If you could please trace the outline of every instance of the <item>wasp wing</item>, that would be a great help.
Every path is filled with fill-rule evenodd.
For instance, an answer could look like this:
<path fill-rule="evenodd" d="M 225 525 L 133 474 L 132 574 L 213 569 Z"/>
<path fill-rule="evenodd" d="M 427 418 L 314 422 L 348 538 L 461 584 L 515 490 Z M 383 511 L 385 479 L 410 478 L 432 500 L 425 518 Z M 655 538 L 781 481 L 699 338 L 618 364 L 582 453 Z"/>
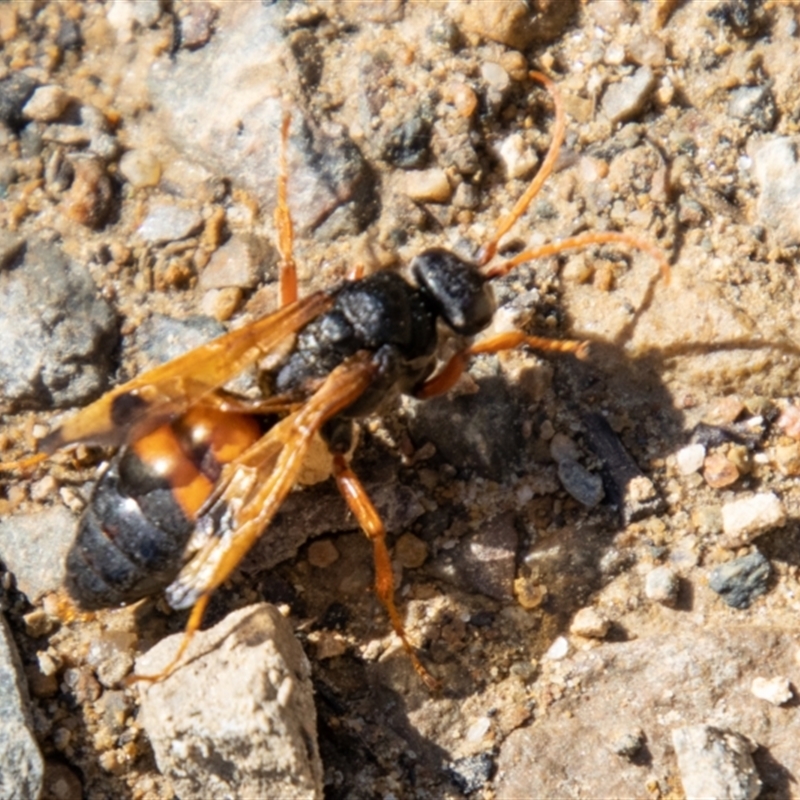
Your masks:
<path fill-rule="evenodd" d="M 337 367 L 303 406 L 277 423 L 260 440 L 224 469 L 217 489 L 199 518 L 201 545 L 167 590 L 167 597 L 173 608 L 187 608 L 209 594 L 226 579 L 265 529 L 296 482 L 314 436 L 326 422 L 355 401 L 371 384 L 377 369 L 369 353 L 362 352 Z"/>
<path fill-rule="evenodd" d="M 109 392 L 67 420 L 39 443 L 42 452 L 50 454 L 67 445 L 81 443 L 118 446 L 141 437 L 173 419 L 280 345 L 303 326 L 328 308 L 333 303 L 329 294 L 318 292 L 201 346 L 169 362 L 154 368 Z"/>

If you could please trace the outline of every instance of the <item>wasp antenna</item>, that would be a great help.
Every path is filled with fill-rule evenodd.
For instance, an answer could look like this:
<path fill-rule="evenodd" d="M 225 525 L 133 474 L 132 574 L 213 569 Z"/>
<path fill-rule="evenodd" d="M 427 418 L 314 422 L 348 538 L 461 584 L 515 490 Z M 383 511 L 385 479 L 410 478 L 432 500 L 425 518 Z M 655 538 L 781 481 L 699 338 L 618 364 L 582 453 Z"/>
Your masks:
<path fill-rule="evenodd" d="M 539 192 L 543 184 L 552 172 L 560 151 L 565 136 L 566 124 L 563 100 L 554 83 L 549 77 L 537 71 L 531 71 L 528 76 L 543 85 L 553 99 L 555 110 L 555 122 L 552 141 L 544 160 L 539 170 L 532 180 L 525 192 L 508 215 L 500 220 L 493 236 L 481 249 L 478 258 L 478 266 L 484 266 L 494 257 L 500 240 L 524 213 L 533 199 Z"/>
<path fill-rule="evenodd" d="M 665 285 L 669 285 L 671 273 L 669 265 L 662 250 L 655 245 L 648 241 L 623 232 L 607 231 L 592 231 L 538 247 L 534 249 L 524 251 L 513 258 L 494 266 L 485 274 L 489 279 L 505 275 L 518 265 L 536 259 L 556 255 L 568 250 L 586 248 L 594 245 L 614 243 L 623 244 L 646 253 L 655 259 L 659 266 Z"/>
<path fill-rule="evenodd" d="M 278 247 L 281 258 L 279 277 L 280 287 L 280 298 L 281 308 L 297 301 L 298 293 L 296 267 L 293 255 L 293 246 L 294 236 L 293 225 L 288 205 L 288 146 L 289 132 L 292 115 L 289 109 L 285 107 L 281 125 L 281 137 L 278 182 L 278 198 L 274 217 L 278 240 Z"/>

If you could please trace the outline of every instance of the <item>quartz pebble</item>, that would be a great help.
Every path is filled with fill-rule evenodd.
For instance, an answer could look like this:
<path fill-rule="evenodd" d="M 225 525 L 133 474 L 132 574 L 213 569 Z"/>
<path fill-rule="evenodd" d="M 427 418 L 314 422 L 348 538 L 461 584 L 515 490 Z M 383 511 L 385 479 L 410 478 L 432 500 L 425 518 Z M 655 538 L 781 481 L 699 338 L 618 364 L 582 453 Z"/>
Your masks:
<path fill-rule="evenodd" d="M 602 98 L 602 110 L 612 122 L 624 121 L 632 118 L 641 113 L 648 101 L 656 82 L 655 74 L 648 66 L 642 66 L 632 75 L 615 84 L 610 85 Z"/>
<path fill-rule="evenodd" d="M 753 679 L 751 686 L 751 691 L 753 695 L 774 705 L 779 706 L 789 701 L 793 696 L 789 681 L 786 677 L 780 676 L 776 676 L 772 678 L 765 678 L 759 676 Z"/>
<path fill-rule="evenodd" d="M 452 190 L 444 170 L 437 168 L 432 169 L 411 171 L 404 175 L 402 183 L 404 193 L 411 199 L 417 202 L 429 202 L 444 203 L 450 199 Z"/>
<path fill-rule="evenodd" d="M 786 511 L 780 499 L 770 491 L 726 503 L 722 507 L 723 536 L 719 543 L 724 547 L 733 549 L 747 544 L 761 534 L 771 529 L 783 526 L 786 522 Z"/>
<path fill-rule="evenodd" d="M 645 593 L 648 599 L 668 607 L 674 607 L 677 601 L 679 586 L 679 581 L 677 576 L 671 568 L 666 566 L 660 566 L 651 570 L 647 575 L 645 581 Z"/>
<path fill-rule="evenodd" d="M 610 621 L 595 609 L 591 607 L 587 607 L 579 610 L 575 615 L 570 626 L 570 633 L 586 638 L 603 639 L 610 628 Z"/>
<path fill-rule="evenodd" d="M 690 444 L 678 451 L 676 455 L 677 467 L 680 474 L 685 475 L 689 475 L 698 471 L 702 468 L 705 459 L 706 449 L 703 444 Z"/>
<path fill-rule="evenodd" d="M 38 87 L 21 111 L 24 116 L 35 121 L 48 122 L 55 120 L 64 112 L 69 102 L 69 96 L 60 86 L 52 85 Z"/>

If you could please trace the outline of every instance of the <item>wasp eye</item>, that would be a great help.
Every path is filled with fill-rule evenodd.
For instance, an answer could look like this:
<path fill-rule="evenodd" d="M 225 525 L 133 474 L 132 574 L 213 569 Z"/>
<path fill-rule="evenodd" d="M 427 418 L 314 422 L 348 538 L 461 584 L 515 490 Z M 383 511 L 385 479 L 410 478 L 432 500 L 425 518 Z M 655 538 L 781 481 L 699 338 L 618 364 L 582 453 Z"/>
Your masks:
<path fill-rule="evenodd" d="M 474 266 L 448 251 L 441 249 L 431 249 L 423 252 L 412 261 L 411 269 L 420 289 L 433 303 L 436 313 L 456 332 L 465 335 L 475 335 L 490 323 L 496 307 L 492 291 L 484 276 Z"/>

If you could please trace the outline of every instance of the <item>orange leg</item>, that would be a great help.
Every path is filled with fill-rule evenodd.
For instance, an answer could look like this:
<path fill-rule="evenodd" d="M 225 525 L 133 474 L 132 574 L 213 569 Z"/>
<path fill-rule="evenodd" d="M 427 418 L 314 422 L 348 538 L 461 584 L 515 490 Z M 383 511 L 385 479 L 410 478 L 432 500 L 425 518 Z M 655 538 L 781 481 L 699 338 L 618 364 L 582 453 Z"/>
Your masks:
<path fill-rule="evenodd" d="M 193 607 L 181 642 L 175 654 L 166 667 L 156 674 L 150 675 L 133 674 L 126 679 L 126 684 L 130 685 L 136 682 L 143 681 L 151 683 L 159 682 L 169 677 L 178 665 L 186 651 L 195 633 L 201 626 L 204 613 L 210 598 L 210 593 L 200 596 Z"/>
<path fill-rule="evenodd" d="M 571 353 L 581 360 L 588 356 L 588 343 L 571 340 L 557 340 L 527 335 L 519 331 L 510 331 L 493 336 L 480 341 L 453 356 L 437 374 L 427 381 L 414 393 L 418 399 L 426 399 L 443 394 L 453 387 L 465 369 L 469 356 L 485 353 L 493 353 L 516 348 L 523 345 L 544 352 Z"/>
<path fill-rule="evenodd" d="M 376 594 L 388 613 L 393 627 L 409 656 L 416 671 L 429 689 L 439 689 L 439 683 L 423 666 L 407 636 L 402 620 L 394 602 L 394 583 L 391 562 L 385 539 L 385 528 L 379 515 L 358 478 L 349 467 L 342 455 L 336 454 L 333 459 L 334 473 L 338 487 L 364 532 L 373 543 L 376 580 Z"/>
<path fill-rule="evenodd" d="M 292 116 L 287 112 L 283 116 L 281 131 L 281 146 L 278 182 L 278 199 L 274 217 L 278 238 L 278 246 L 281 258 L 280 271 L 280 306 L 284 307 L 296 301 L 298 297 L 296 266 L 293 256 L 293 225 L 288 205 L 288 159 L 287 155 L 289 131 Z"/>

